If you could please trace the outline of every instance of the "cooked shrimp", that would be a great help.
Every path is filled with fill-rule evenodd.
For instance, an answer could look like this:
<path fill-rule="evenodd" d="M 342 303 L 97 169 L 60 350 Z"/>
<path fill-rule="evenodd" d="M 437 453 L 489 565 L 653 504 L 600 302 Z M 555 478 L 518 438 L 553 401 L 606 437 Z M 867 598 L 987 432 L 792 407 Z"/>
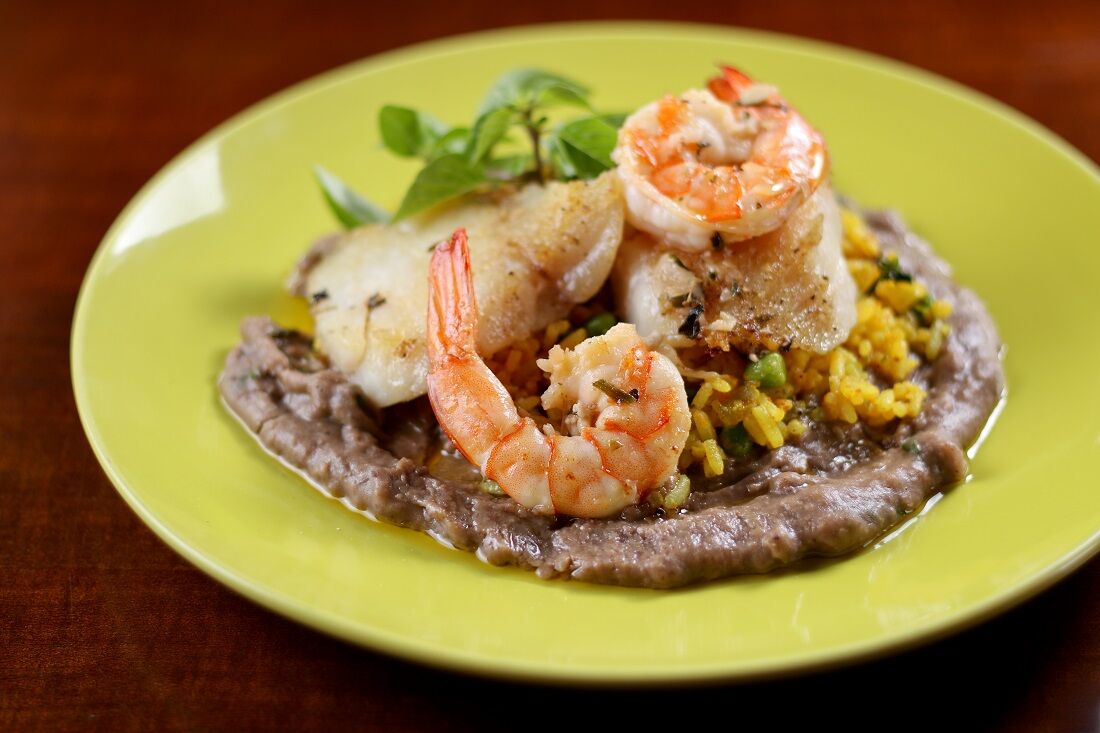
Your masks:
<path fill-rule="evenodd" d="M 711 81 L 708 90 L 690 90 L 679 96 L 667 96 L 640 109 L 624 122 L 613 156 L 624 184 L 629 223 L 672 245 L 698 252 L 717 242 L 747 240 L 775 230 L 825 179 L 828 162 L 823 138 L 770 86 L 758 84 L 731 67 L 723 67 L 723 75 Z"/>
<path fill-rule="evenodd" d="M 507 391 L 477 353 L 477 309 L 465 229 L 457 229 L 449 242 L 437 246 L 430 263 L 427 333 L 429 365 L 428 394 L 438 422 L 465 457 L 517 502 L 538 513 L 593 517 L 609 516 L 643 499 L 654 488 L 673 477 L 691 424 L 683 380 L 669 358 L 650 350 L 630 324 L 618 324 L 602 336 L 589 339 L 570 352 L 556 346 L 539 366 L 551 372 L 551 385 L 543 396 L 544 406 L 574 406 L 566 421 L 572 435 L 561 435 L 520 414 Z"/>

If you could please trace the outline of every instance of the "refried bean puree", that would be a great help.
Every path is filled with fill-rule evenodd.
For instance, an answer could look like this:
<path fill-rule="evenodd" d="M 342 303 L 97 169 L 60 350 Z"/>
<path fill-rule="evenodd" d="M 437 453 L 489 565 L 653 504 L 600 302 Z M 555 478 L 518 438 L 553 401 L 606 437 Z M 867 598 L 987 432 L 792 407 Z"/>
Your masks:
<path fill-rule="evenodd" d="M 230 352 L 219 385 L 226 404 L 269 451 L 306 475 L 327 494 L 376 519 L 425 532 L 443 543 L 475 553 L 488 564 L 525 566 L 544 578 L 567 577 L 589 582 L 667 588 L 740 573 L 763 573 L 810 556 L 834 556 L 860 548 L 913 512 L 934 493 L 963 479 L 968 467 L 964 448 L 974 441 L 1001 398 L 1004 384 L 1000 343 L 993 322 L 976 295 L 951 281 L 949 268 L 892 213 L 874 213 L 867 216 L 885 251 L 896 251 L 903 267 L 921 280 L 935 296 L 952 302 L 951 335 L 937 360 L 919 367 L 911 379 L 929 392 L 919 417 L 884 430 L 829 422 L 814 423 L 797 443 L 787 444 L 752 461 L 733 464 L 721 481 L 695 489 L 682 510 L 669 516 L 648 507 L 632 507 L 611 519 L 575 519 L 535 515 L 511 499 L 481 492 L 476 480 L 433 476 L 423 465 L 429 452 L 442 441 L 426 399 L 387 409 L 380 418 L 366 407 L 356 388 L 312 350 L 309 336 L 279 328 L 265 317 L 248 318 L 241 326 L 242 342 Z"/>

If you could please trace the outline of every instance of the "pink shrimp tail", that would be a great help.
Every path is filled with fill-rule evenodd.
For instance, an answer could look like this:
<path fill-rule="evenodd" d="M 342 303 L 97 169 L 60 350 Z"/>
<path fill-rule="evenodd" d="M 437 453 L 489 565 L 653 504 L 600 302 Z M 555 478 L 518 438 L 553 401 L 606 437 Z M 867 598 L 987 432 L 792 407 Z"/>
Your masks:
<path fill-rule="evenodd" d="M 434 251 L 430 262 L 429 275 L 429 297 L 427 326 L 429 334 L 428 343 L 429 360 L 434 365 L 439 365 L 449 357 L 461 357 L 476 351 L 476 339 L 478 311 L 473 283 L 466 229 L 458 228 L 454 232 L 450 240 L 439 244 Z"/>
<path fill-rule="evenodd" d="M 718 98 L 727 102 L 732 102 L 740 98 L 741 92 L 746 88 L 753 84 L 753 80 L 741 71 L 729 65 L 718 65 L 723 75 L 710 79 L 707 85 L 709 90 Z"/>
<path fill-rule="evenodd" d="M 427 342 L 429 361 L 427 380 L 428 396 L 441 428 L 469 461 L 479 468 L 501 437 L 514 430 L 520 420 L 511 396 L 478 355 L 476 341 L 478 313 L 466 231 L 459 227 L 448 241 L 436 246 L 429 267 L 429 291 L 427 321 Z"/>

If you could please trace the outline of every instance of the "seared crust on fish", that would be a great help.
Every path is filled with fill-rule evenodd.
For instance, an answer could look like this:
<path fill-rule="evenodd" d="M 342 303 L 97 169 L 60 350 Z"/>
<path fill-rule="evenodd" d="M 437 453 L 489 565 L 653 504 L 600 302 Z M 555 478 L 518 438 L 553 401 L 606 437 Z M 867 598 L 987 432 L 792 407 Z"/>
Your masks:
<path fill-rule="evenodd" d="M 713 247 L 701 253 L 688 253 L 635 230 L 626 235 L 612 274 L 618 311 L 648 339 L 686 347 L 695 339 L 713 349 L 737 349 L 746 353 L 792 348 L 825 353 L 844 341 L 856 320 L 856 290 L 841 250 L 841 225 L 835 197 L 824 186 L 796 211 L 782 227 L 764 236 L 741 242 L 725 243 L 716 232 Z"/>

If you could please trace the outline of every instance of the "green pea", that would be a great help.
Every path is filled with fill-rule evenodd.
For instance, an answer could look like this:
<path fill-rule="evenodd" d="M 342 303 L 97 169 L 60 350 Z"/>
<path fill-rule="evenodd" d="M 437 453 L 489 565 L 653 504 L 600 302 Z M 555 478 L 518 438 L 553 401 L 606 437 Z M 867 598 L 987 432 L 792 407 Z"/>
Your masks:
<path fill-rule="evenodd" d="M 584 325 L 589 337 L 602 336 L 617 323 L 617 319 L 613 313 L 605 311 L 594 316 Z"/>
<path fill-rule="evenodd" d="M 727 454 L 736 458 L 746 458 L 751 454 L 754 442 L 742 423 L 735 426 L 723 428 L 719 436 L 720 445 Z"/>
<path fill-rule="evenodd" d="M 757 383 L 761 388 L 770 389 L 783 386 L 787 379 L 784 361 L 781 355 L 777 353 L 769 353 L 748 365 L 745 370 L 744 375 L 745 380 Z"/>

